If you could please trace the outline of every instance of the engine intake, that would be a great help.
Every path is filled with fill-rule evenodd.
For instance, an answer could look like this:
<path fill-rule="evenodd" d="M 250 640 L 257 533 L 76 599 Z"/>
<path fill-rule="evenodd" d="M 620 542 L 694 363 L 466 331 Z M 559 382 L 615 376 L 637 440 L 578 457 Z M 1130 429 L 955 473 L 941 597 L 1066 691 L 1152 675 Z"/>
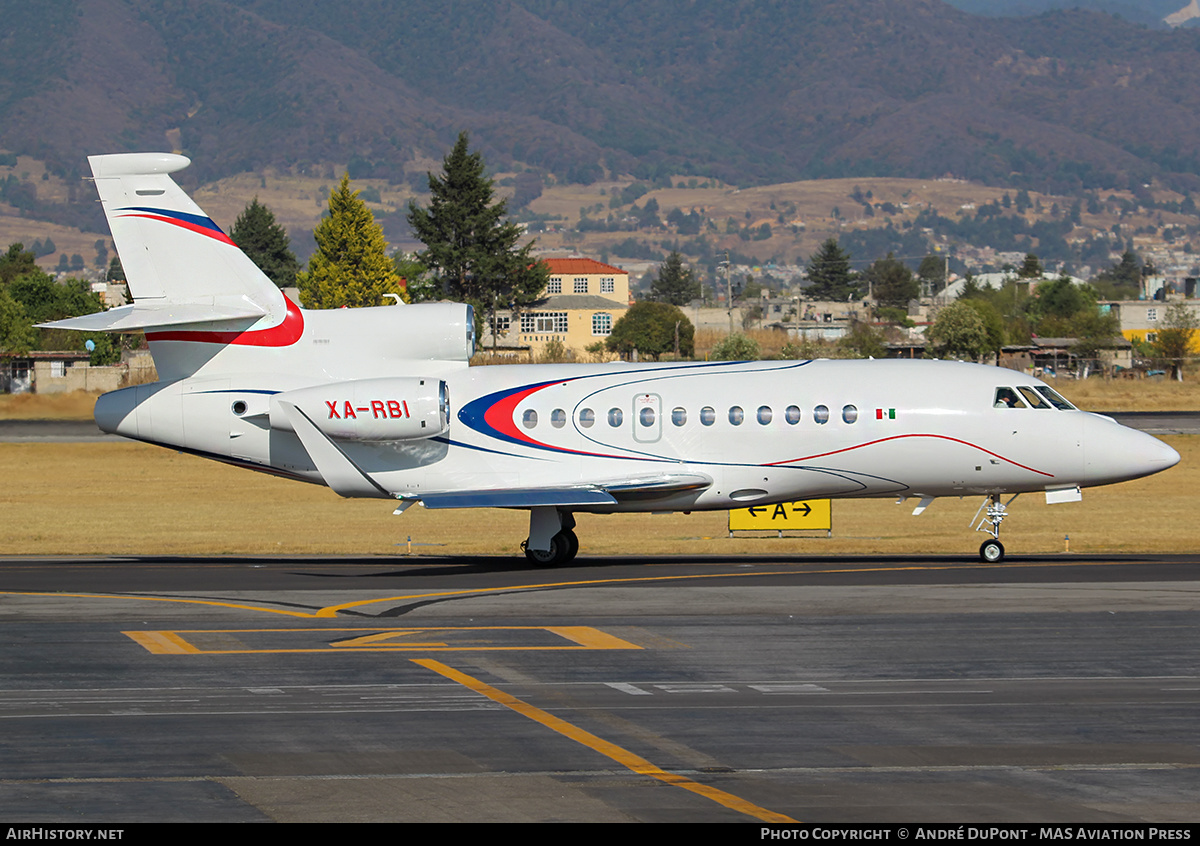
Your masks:
<path fill-rule="evenodd" d="M 275 394 L 270 400 L 269 415 L 271 428 L 294 431 L 278 403 L 286 402 L 297 407 L 323 433 L 332 438 L 351 441 L 399 441 L 429 438 L 442 434 L 447 430 L 450 418 L 448 389 L 445 382 L 439 379 L 412 377 L 392 377 L 339 382 Z"/>

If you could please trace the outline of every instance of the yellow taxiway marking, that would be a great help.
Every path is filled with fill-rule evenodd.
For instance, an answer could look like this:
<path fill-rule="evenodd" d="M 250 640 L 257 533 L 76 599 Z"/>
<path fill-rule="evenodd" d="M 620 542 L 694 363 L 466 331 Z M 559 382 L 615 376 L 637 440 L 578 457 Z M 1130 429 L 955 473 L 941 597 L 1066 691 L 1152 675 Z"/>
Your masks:
<path fill-rule="evenodd" d="M 312 618 L 314 614 L 307 612 L 266 607 L 235 602 L 200 599 L 190 599 L 175 597 L 161 597 L 141 595 L 117 594 L 97 594 L 54 592 L 34 592 L 0 591 L 0 595 L 17 596 L 31 596 L 117 600 L 126 600 L 203 605 L 276 614 L 301 618 Z"/>
<path fill-rule="evenodd" d="M 161 631 L 141 631 L 139 632 L 123 632 L 153 654 L 203 654 L 199 650 L 173 632 Z"/>
<path fill-rule="evenodd" d="M 142 595 L 15 591 L 0 591 L 0 595 L 142 601 L 202 605 L 288 616 L 303 619 L 334 619 L 340 612 L 374 604 L 437 598 L 506 593 L 546 589 L 656 582 L 791 575 L 808 575 L 985 569 L 1052 568 L 1082 566 L 1115 566 L 1128 563 L 1123 561 L 1086 561 L 1068 560 L 1060 562 L 1007 563 L 998 566 L 984 563 L 869 567 L 843 567 L 820 569 L 805 569 L 808 565 L 802 562 L 787 570 L 748 571 L 584 580 L 476 588 L 400 595 L 359 600 L 328 606 L 311 612 L 228 601 Z"/>
<path fill-rule="evenodd" d="M 688 790 L 733 810 L 766 822 L 781 823 L 796 823 L 797 821 L 785 815 L 768 810 L 718 788 L 703 784 L 681 775 L 663 770 L 649 761 L 629 751 L 500 690 L 433 659 L 411 659 L 417 664 L 456 682 L 566 737 L 594 750 L 636 773 L 657 779 L 667 784 Z"/>
<path fill-rule="evenodd" d="M 372 628 L 371 633 L 314 647 L 221 649 L 207 649 L 192 642 L 205 636 L 247 634 L 302 634 L 308 637 L 345 632 L 361 632 L 364 628 L 221 629 L 138 631 L 121 632 L 151 653 L 163 655 L 204 655 L 310 653 L 360 651 L 571 651 L 594 650 L 641 650 L 641 646 L 588 626 L 491 626 L 487 627 L 440 627 L 380 629 Z M 548 633 L 572 644 L 510 642 L 514 633 Z M 453 635 L 484 634 L 511 638 L 508 644 L 494 640 L 454 640 Z M 444 640 L 402 640 L 417 635 L 425 637 L 452 636 Z"/>

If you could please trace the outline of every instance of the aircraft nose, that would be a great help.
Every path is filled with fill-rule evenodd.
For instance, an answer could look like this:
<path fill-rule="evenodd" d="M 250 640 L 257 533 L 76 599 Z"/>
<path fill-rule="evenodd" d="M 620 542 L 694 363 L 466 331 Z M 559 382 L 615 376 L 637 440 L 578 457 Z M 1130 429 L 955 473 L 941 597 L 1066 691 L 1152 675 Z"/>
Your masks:
<path fill-rule="evenodd" d="M 1176 450 L 1151 435 L 1123 426 L 1108 418 L 1090 414 L 1084 428 L 1084 437 L 1087 472 L 1090 484 L 1105 484 L 1143 477 L 1168 469 L 1179 462 L 1180 456 Z"/>

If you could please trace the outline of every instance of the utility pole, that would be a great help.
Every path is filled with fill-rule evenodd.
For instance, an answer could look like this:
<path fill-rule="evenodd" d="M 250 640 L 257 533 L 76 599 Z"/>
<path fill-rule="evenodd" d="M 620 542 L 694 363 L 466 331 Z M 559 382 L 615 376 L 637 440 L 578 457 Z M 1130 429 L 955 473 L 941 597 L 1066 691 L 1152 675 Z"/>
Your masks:
<path fill-rule="evenodd" d="M 725 252 L 725 260 L 717 265 L 719 268 L 723 268 L 726 276 L 727 292 L 727 312 L 729 319 L 729 330 L 730 334 L 734 334 L 733 304 L 732 300 L 731 275 L 731 269 L 728 249 Z"/>

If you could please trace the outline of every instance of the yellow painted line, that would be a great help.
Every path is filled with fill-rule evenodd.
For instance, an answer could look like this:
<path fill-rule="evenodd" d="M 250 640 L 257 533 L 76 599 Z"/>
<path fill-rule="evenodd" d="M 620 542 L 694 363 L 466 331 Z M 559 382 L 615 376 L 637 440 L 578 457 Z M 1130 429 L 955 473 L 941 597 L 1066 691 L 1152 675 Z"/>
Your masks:
<path fill-rule="evenodd" d="M 165 631 L 136 631 L 132 632 L 121 632 L 154 654 L 201 654 L 201 650 L 199 650 L 174 633 Z"/>
<path fill-rule="evenodd" d="M 629 583 L 638 583 L 751 576 L 786 575 L 795 571 L 776 571 L 753 573 L 742 572 L 732 573 L 687 575 L 584 580 L 569 582 L 558 582 L 496 587 L 467 589 L 387 597 L 359 600 L 326 607 L 321 609 L 311 616 L 323 618 L 334 617 L 341 611 L 378 603 L 444 597 L 465 596 L 545 589 Z"/>
<path fill-rule="evenodd" d="M 239 610 L 257 611 L 301 618 L 313 618 L 313 613 L 256 606 L 239 603 L 210 600 L 116 594 L 93 594 L 50 592 L 28 592 L 0 591 L 0 595 L 79 598 L 138 601 L 195 604 L 229 608 Z"/>
<path fill-rule="evenodd" d="M 797 823 L 794 819 L 761 807 L 717 788 L 697 782 L 684 776 L 666 771 L 637 755 L 483 682 L 435 660 L 429 659 L 412 659 L 415 663 L 456 682 L 564 736 L 598 752 L 634 772 L 695 793 L 733 810 L 766 822 L 781 823 Z"/>
<path fill-rule="evenodd" d="M 590 649 L 614 650 L 641 649 L 644 648 L 629 642 L 596 628 L 581 626 L 563 626 L 561 627 L 546 627 L 545 630 L 556 634 Z"/>
<path fill-rule="evenodd" d="M 1037 562 L 994 565 L 984 563 L 870 567 L 842 567 L 826 569 L 799 569 L 806 566 L 803 562 L 795 565 L 796 569 L 763 571 L 752 571 L 584 580 L 456 590 L 365 599 L 325 607 L 310 616 L 319 618 L 332 618 L 342 611 L 379 603 L 446 597 L 465 596 L 560 588 L 657 582 L 806 574 L 837 574 L 988 569 L 999 567 L 1012 569 L 1023 568 L 1117 565 L 1129 563 L 1120 561 L 1096 562 L 1065 561 L 1061 562 Z"/>
<path fill-rule="evenodd" d="M 184 635 L 249 634 L 284 634 L 301 633 L 320 636 L 327 633 L 358 632 L 363 628 L 210 629 L 143 631 L 121 632 L 154 654 L 188 654 L 221 655 L 244 654 L 283 654 L 384 651 L 456 651 L 565 651 L 631 649 L 642 649 L 638 645 L 590 627 L 492 626 L 488 627 L 456 627 L 404 628 L 382 631 L 373 626 L 370 634 L 317 647 L 283 647 L 228 649 L 205 649 L 190 642 Z M 398 642 L 394 639 L 418 634 L 433 635 L 439 632 L 548 632 L 568 641 L 574 645 L 481 645 L 495 642 L 476 640 L 458 643 L 444 641 Z"/>
<path fill-rule="evenodd" d="M 385 641 L 393 641 L 397 638 L 409 636 L 417 634 L 424 630 L 416 629 L 411 629 L 378 633 L 336 642 L 329 645 L 334 648 L 350 648 L 369 645 L 376 645 Z M 415 648 L 444 647 L 448 645 L 444 642 L 416 642 L 406 641 L 398 643 L 392 642 L 384 644 L 390 648 Z"/>
<path fill-rule="evenodd" d="M 838 574 L 985 569 L 1052 568 L 1082 566 L 1117 566 L 1130 563 L 1125 561 L 1064 561 L 1055 562 L 1007 563 L 995 566 L 981 563 L 965 564 L 921 565 L 894 567 L 844 567 L 825 569 L 803 569 L 809 565 L 800 562 L 788 570 L 748 571 L 611 579 L 600 579 L 479 588 L 401 595 L 358 600 L 325 607 L 313 612 L 276 608 L 226 601 L 119 594 L 97 594 L 56 592 L 0 591 L 0 596 L 58 597 L 191 604 L 275 614 L 303 619 L 333 619 L 342 611 L 380 603 L 435 598 L 505 593 L 546 589 L 672 581 L 773 576 L 777 575 Z"/>

